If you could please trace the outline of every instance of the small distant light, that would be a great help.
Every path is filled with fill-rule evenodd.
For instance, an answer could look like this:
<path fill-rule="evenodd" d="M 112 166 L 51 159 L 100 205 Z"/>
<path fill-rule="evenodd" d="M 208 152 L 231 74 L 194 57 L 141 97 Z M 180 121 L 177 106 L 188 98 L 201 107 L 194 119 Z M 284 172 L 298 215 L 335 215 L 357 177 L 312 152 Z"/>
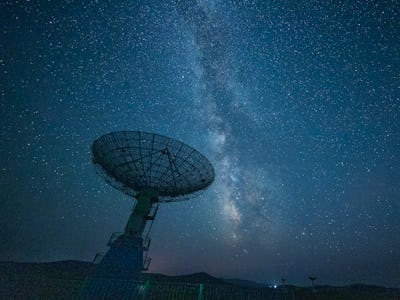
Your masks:
<path fill-rule="evenodd" d="M 277 288 L 277 285 L 273 285 L 273 288 Z"/>

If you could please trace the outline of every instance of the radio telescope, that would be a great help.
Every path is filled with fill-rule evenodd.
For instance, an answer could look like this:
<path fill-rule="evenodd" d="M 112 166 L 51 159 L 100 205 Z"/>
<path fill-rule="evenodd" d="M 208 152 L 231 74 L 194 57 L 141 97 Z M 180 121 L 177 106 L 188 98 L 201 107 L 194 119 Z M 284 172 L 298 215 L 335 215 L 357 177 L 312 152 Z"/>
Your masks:
<path fill-rule="evenodd" d="M 137 277 L 142 270 L 147 270 L 150 260 L 147 256 L 150 243 L 147 231 L 145 235 L 145 228 L 152 227 L 146 225 L 154 220 L 157 212 L 159 203 L 185 200 L 207 188 L 212 182 L 215 176 L 214 169 L 206 157 L 191 147 L 177 140 L 156 134 L 137 131 L 122 131 L 106 134 L 94 141 L 92 148 L 93 162 L 99 174 L 114 187 L 135 198 L 137 202 L 132 211 L 123 233 L 114 233 L 108 242 L 109 250 L 100 260 L 95 269 L 95 276 L 106 277 L 129 278 Z"/>

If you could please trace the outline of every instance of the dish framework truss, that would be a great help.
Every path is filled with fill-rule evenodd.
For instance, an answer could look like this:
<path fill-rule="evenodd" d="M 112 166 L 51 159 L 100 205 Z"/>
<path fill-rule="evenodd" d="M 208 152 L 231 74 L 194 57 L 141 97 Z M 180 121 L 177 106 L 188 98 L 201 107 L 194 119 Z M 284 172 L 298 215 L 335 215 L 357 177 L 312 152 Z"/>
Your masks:
<path fill-rule="evenodd" d="M 135 197 L 137 193 L 145 189 L 157 190 L 159 202 L 170 202 L 188 199 L 209 186 L 215 177 L 214 169 L 206 157 L 196 150 L 182 142 L 171 138 L 156 134 L 139 131 L 121 131 L 107 134 L 102 136 L 95 141 L 92 146 L 93 160 L 97 170 L 103 178 L 113 186 L 127 194 Z"/>

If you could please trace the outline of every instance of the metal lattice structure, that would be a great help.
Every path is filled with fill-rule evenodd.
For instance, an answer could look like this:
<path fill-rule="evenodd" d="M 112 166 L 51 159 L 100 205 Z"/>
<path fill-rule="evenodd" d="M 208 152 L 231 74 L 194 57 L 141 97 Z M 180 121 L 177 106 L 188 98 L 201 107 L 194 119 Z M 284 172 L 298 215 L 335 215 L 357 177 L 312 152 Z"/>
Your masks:
<path fill-rule="evenodd" d="M 151 240 L 149 234 L 158 210 L 159 203 L 185 200 L 200 192 L 209 186 L 214 179 L 215 175 L 213 167 L 206 157 L 191 147 L 182 142 L 161 135 L 137 131 L 120 131 L 103 135 L 93 142 L 92 148 L 93 162 L 99 174 L 109 183 L 116 188 L 137 199 L 123 232 L 114 233 L 107 244 L 109 248 L 108 252 L 96 255 L 94 260 L 95 264 L 82 291 L 82 298 L 87 299 L 102 299 L 102 289 L 113 290 L 116 294 L 121 294 L 121 291 L 117 291 L 110 280 L 139 278 L 141 272 L 148 270 L 151 259 L 148 255 Z M 104 282 L 105 277 L 108 281 Z"/>
<path fill-rule="evenodd" d="M 145 189 L 158 191 L 158 202 L 168 202 L 184 200 L 209 186 L 213 180 L 215 175 L 213 167 L 206 157 L 191 147 L 177 140 L 156 134 L 138 131 L 121 131 L 103 135 L 94 142 L 92 147 L 93 161 L 98 171 L 111 185 L 127 194 L 135 197 L 137 193 Z"/>

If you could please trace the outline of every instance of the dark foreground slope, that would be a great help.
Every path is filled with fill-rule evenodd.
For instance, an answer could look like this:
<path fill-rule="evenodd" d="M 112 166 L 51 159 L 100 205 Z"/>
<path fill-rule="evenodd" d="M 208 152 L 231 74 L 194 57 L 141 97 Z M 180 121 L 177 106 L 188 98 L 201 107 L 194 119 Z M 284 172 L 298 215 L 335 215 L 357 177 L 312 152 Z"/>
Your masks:
<path fill-rule="evenodd" d="M 368 285 L 353 285 L 342 287 L 319 286 L 314 289 L 292 286 L 285 286 L 274 289 L 247 280 L 226 280 L 216 278 L 206 273 L 200 273 L 178 276 L 170 276 L 147 273 L 138 281 L 116 280 L 103 279 L 101 299 L 166 299 L 170 300 L 179 299 L 200 299 L 205 300 L 222 299 L 247 299 L 251 300 L 264 299 L 286 300 L 299 299 L 324 299 L 328 300 L 341 299 L 400 299 L 400 290 Z M 61 261 L 48 263 L 26 263 L 0 262 L 0 299 L 80 299 L 81 291 L 87 281 L 84 280 L 93 268 L 93 263 L 78 261 Z M 92 299 L 99 298 L 98 295 Z"/>

